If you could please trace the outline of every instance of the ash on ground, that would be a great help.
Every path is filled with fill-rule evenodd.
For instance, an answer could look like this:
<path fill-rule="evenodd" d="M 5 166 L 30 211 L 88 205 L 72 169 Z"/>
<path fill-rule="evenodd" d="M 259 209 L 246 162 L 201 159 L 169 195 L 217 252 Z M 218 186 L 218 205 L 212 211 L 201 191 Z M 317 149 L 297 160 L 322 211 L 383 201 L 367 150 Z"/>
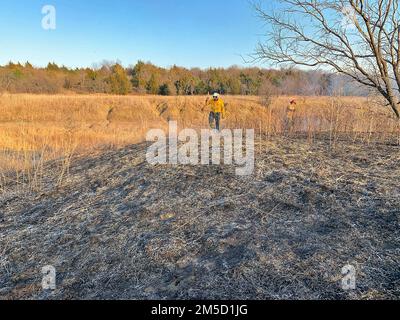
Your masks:
<path fill-rule="evenodd" d="M 63 183 L 59 186 L 57 170 L 49 163 L 44 188 L 30 192 L 9 188 L 0 196 L 0 299 L 400 299 L 400 231 L 399 227 L 400 205 L 400 147 L 382 145 L 370 146 L 343 142 L 331 151 L 328 142 L 321 141 L 310 144 L 305 140 L 273 139 L 258 142 L 254 175 L 247 177 L 236 177 L 234 166 L 196 166 L 150 165 L 145 161 L 146 143 L 118 150 L 76 159 Z M 56 291 L 42 290 L 42 266 L 51 265 L 56 269 Z M 342 288 L 342 269 L 347 264 L 356 268 L 356 289 L 347 291 Z"/>

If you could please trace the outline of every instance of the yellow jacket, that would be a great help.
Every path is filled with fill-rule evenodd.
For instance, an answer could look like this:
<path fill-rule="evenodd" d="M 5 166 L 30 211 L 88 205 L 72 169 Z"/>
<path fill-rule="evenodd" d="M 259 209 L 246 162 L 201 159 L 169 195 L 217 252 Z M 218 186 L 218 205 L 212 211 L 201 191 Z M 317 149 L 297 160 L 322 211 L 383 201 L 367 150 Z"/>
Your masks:
<path fill-rule="evenodd" d="M 210 105 L 211 112 L 217 113 L 221 113 L 224 118 L 225 116 L 225 105 L 224 101 L 220 98 L 216 101 L 213 100 L 215 99 L 210 99 L 207 104 L 209 107 Z"/>

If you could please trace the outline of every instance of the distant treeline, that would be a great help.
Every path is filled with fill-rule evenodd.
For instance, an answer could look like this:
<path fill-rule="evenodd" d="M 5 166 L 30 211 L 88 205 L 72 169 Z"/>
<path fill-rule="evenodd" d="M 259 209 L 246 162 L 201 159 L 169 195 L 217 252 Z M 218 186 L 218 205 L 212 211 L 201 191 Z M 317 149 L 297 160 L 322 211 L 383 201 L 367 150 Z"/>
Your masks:
<path fill-rule="evenodd" d="M 11 62 L 5 66 L 0 66 L 0 92 L 23 93 L 48 93 L 52 94 L 66 92 L 86 93 L 129 94 L 181 95 L 202 95 L 214 92 L 233 95 L 279 95 L 283 94 L 296 95 L 331 95 L 335 94 L 348 95 L 365 95 L 365 93 L 356 86 L 342 77 L 329 73 L 318 71 L 305 71 L 294 69 L 284 69 L 278 70 L 270 69 L 231 67 L 226 69 L 220 68 L 212 68 L 205 70 L 197 68 L 188 69 L 176 66 L 167 69 L 139 61 L 135 66 L 125 68 L 117 63 L 103 63 L 100 67 L 72 69 L 52 63 L 48 64 L 46 68 L 36 68 L 28 62 L 24 64 Z"/>

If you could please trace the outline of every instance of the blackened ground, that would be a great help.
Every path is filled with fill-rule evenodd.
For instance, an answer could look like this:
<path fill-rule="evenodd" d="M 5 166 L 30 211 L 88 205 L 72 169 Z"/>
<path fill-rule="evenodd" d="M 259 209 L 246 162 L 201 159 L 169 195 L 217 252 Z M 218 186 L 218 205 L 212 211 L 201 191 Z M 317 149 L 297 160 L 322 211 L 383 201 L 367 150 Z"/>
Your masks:
<path fill-rule="evenodd" d="M 254 176 L 236 177 L 234 166 L 177 166 L 167 165 L 151 166 L 145 161 L 146 143 L 75 160 L 61 186 L 56 186 L 59 174 L 50 164 L 43 191 L 26 192 L 9 189 L 0 196 L 0 298 L 7 299 L 275 299 L 400 299 L 400 231 L 399 227 L 400 205 L 400 149 L 395 146 L 371 146 L 341 143 L 333 151 L 322 141 L 311 144 L 304 140 L 273 139 L 258 141 Z M 42 291 L 41 267 L 52 264 L 57 270 L 57 288 L 54 292 Z M 356 290 L 344 291 L 341 286 L 342 267 L 349 264 L 356 268 Z"/>

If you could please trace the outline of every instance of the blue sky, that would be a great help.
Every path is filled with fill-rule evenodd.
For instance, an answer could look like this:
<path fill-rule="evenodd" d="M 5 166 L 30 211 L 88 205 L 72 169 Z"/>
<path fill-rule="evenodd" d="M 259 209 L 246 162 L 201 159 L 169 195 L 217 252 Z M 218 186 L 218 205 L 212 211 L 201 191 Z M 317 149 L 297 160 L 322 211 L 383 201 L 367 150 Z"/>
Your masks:
<path fill-rule="evenodd" d="M 226 67 L 232 65 L 244 65 L 241 55 L 245 55 L 253 51 L 260 37 L 262 24 L 255 15 L 248 0 L 63 0 L 0 0 L 0 64 L 4 65 L 11 60 L 24 62 L 28 60 L 36 66 L 42 66 L 51 61 L 72 67 L 91 66 L 104 60 L 120 60 L 124 66 L 134 64 L 139 60 L 150 61 L 157 65 L 168 67 L 174 64 L 187 67 Z M 54 5 L 57 11 L 57 30 L 46 31 L 41 28 L 42 16 L 41 10 L 44 5 Z"/>

